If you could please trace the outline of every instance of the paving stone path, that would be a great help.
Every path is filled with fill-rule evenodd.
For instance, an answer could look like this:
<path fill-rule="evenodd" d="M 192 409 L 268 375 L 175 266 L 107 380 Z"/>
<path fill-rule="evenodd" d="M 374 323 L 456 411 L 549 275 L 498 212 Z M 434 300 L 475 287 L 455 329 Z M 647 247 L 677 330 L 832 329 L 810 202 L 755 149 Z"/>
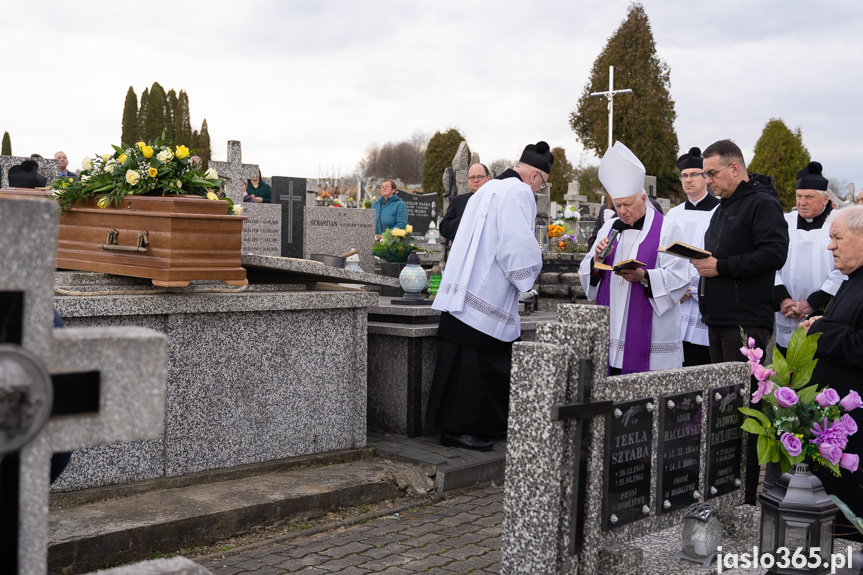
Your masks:
<path fill-rule="evenodd" d="M 291 573 L 314 574 L 375 574 L 398 575 L 425 573 L 430 575 L 477 574 L 499 574 L 501 535 L 503 512 L 503 486 L 492 486 L 454 496 L 414 512 L 401 512 L 398 518 L 384 517 L 361 524 L 306 536 L 276 540 L 194 559 L 218 575 L 273 575 Z"/>

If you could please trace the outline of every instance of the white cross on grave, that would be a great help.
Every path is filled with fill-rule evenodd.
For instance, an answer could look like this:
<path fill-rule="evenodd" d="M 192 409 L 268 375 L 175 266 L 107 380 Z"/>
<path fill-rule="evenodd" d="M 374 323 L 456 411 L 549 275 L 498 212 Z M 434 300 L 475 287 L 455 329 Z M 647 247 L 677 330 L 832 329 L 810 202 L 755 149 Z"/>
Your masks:
<path fill-rule="evenodd" d="M 58 223 L 58 207 L 52 200 L 0 198 L 0 221 L 10 223 L 0 227 L 0 325 L 0 574 L 43 575 L 47 570 L 50 459 L 53 454 L 101 444 L 158 438 L 163 433 L 167 370 L 167 337 L 153 330 L 141 328 L 53 328 L 53 293 Z"/>
<path fill-rule="evenodd" d="M 8 170 L 12 167 L 20 164 L 26 160 L 32 160 L 28 157 L 4 156 L 0 155 L 0 188 L 9 187 L 8 178 Z M 38 166 L 37 172 L 46 177 L 48 185 L 58 177 L 59 164 L 57 160 L 41 158 L 43 159 L 34 159 Z"/>
<path fill-rule="evenodd" d="M 242 164 L 241 141 L 228 141 L 227 161 L 225 162 L 211 160 L 208 165 L 217 171 L 220 177 L 224 177 L 229 178 L 226 187 L 226 194 L 234 203 L 242 203 L 247 180 L 258 175 L 259 171 L 258 165 L 252 164 Z"/>

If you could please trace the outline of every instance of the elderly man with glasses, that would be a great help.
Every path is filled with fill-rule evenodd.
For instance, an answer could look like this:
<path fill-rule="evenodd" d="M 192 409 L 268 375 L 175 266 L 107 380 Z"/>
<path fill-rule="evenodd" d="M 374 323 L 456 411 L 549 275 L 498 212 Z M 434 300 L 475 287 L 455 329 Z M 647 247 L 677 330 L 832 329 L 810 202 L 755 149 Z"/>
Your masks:
<path fill-rule="evenodd" d="M 438 330 L 441 344 L 427 408 L 427 419 L 431 425 L 442 428 L 441 444 L 482 451 L 492 450 L 493 444 L 489 438 L 507 432 L 512 344 L 520 335 L 519 292 L 530 290 L 542 267 L 542 255 L 534 234 L 536 207 L 534 194 L 545 187 L 554 159 L 547 142 L 541 141 L 525 147 L 518 163 L 478 189 L 467 204 L 454 240 L 446 268 L 432 307 L 442 312 Z"/>
<path fill-rule="evenodd" d="M 678 223 L 682 230 L 684 242 L 698 248 L 704 248 L 704 236 L 711 218 L 719 203 L 718 199 L 707 190 L 706 175 L 703 170 L 703 159 L 700 148 L 694 147 L 677 160 L 683 190 L 688 198 L 685 202 L 669 210 L 667 217 Z M 683 341 L 684 367 L 709 364 L 710 358 L 707 327 L 703 322 L 698 306 L 698 288 L 700 277 L 695 267 L 690 264 L 689 275 L 690 285 L 681 301 L 681 336 Z"/>
<path fill-rule="evenodd" d="M 481 163 L 477 163 L 470 166 L 468 174 L 468 185 L 470 192 L 469 194 L 461 194 L 452 198 L 445 214 L 440 223 L 439 228 L 441 236 L 450 240 L 454 239 L 467 204 L 473 195 L 480 187 L 491 179 L 490 173 L 487 167 Z"/>

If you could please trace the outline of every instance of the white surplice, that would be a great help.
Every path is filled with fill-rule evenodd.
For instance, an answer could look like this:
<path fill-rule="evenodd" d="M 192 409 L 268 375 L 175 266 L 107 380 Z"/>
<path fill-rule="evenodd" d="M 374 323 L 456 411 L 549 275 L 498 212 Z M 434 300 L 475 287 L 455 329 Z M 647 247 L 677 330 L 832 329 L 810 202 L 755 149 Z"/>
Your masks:
<path fill-rule="evenodd" d="M 659 253 L 656 262 L 656 268 L 647 270 L 652 293 L 649 302 L 653 310 L 649 367 L 650 371 L 682 367 L 683 353 L 680 329 L 680 301 L 689 285 L 688 260 Z M 630 290 L 645 290 L 641 283 L 619 282 L 620 277 L 613 274 L 610 278 L 610 321 L 609 366 L 617 368 L 622 368 L 629 306 Z M 656 211 L 647 208 L 643 230 L 627 230 L 618 236 L 618 244 L 615 251 L 614 263 L 637 258 L 638 247 L 648 234 Z M 591 257 L 586 256 L 579 269 L 581 284 L 589 301 L 596 301 L 599 286 L 590 286 Z M 684 241 L 681 229 L 674 221 L 665 218 L 662 223 L 659 245 L 668 245 L 674 241 Z M 589 256 L 595 256 L 595 247 L 603 238 L 607 237 L 617 217 L 605 222 L 589 252 Z"/>
<path fill-rule="evenodd" d="M 810 294 L 820 289 L 834 296 L 847 277 L 834 268 L 833 254 L 827 248 L 829 241 L 829 226 L 826 222 L 821 228 L 807 231 L 798 229 L 798 213 L 794 211 L 785 215 L 789 236 L 789 248 L 786 262 L 782 268 L 776 272 L 775 285 L 784 285 L 794 301 L 806 300 Z M 776 312 L 776 344 L 787 348 L 792 334 L 797 328 L 801 320 L 797 318 L 785 318 L 782 313 Z"/>
<path fill-rule="evenodd" d="M 520 336 L 520 321 L 518 311 L 518 293 L 530 290 L 542 267 L 541 251 L 534 234 L 536 205 L 531 188 L 516 177 L 487 181 L 468 202 L 451 249 L 440 285 L 432 307 L 437 310 L 445 311 L 466 324 L 501 341 L 513 341 Z"/>
<path fill-rule="evenodd" d="M 690 297 L 685 301 L 681 303 L 681 332 L 682 340 L 696 345 L 709 346 L 707 326 L 702 322 L 698 301 L 698 291 L 700 280 L 700 276 L 693 265 L 689 263 L 689 283 Z M 704 248 L 704 236 L 716 207 L 709 211 L 697 210 L 685 210 L 685 202 L 669 210 L 666 217 L 676 222 L 681 228 L 684 242 L 699 248 Z"/>

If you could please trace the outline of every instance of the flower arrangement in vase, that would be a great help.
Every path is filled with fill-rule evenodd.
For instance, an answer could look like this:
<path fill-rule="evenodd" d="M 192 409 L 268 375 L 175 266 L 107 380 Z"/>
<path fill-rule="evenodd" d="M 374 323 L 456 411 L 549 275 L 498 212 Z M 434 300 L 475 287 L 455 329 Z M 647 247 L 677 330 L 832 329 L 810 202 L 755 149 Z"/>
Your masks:
<path fill-rule="evenodd" d="M 415 251 L 425 253 L 429 250 L 418 248 L 413 244 L 415 239 L 412 234 L 413 228 L 410 224 L 403 229 L 400 228 L 386 229 L 382 235 L 381 241 L 374 244 L 372 251 L 373 255 L 377 256 L 388 262 L 402 263 L 406 262 L 409 254 Z"/>

